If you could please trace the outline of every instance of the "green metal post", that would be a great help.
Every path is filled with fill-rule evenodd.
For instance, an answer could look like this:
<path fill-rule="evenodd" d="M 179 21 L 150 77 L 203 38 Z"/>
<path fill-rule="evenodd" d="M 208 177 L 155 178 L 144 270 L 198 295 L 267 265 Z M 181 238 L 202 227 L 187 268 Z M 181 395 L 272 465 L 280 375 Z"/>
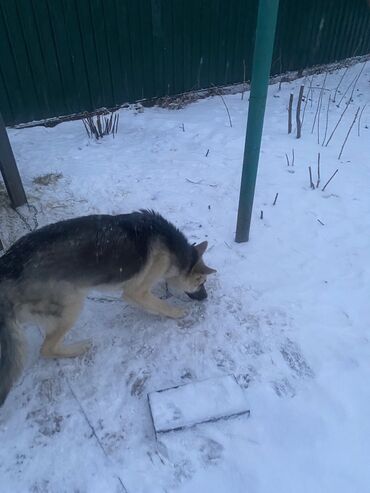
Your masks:
<path fill-rule="evenodd" d="M 248 242 L 258 164 L 263 126 L 265 108 L 274 42 L 279 0 L 260 0 L 259 3 L 252 70 L 251 87 L 244 154 L 236 233 L 235 242 Z"/>

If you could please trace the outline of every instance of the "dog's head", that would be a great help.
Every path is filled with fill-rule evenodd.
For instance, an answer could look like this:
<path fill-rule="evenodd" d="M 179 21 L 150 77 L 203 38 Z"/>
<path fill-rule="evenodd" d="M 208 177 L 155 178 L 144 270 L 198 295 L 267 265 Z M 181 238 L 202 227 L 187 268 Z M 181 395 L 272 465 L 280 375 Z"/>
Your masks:
<path fill-rule="evenodd" d="M 207 292 L 204 286 L 208 275 L 216 272 L 216 270 L 209 267 L 203 262 L 203 255 L 206 250 L 208 245 L 207 240 L 201 243 L 193 246 L 195 255 L 195 262 L 188 273 L 181 273 L 177 276 L 169 281 L 172 286 L 185 292 L 191 299 L 202 300 L 207 297 Z"/>

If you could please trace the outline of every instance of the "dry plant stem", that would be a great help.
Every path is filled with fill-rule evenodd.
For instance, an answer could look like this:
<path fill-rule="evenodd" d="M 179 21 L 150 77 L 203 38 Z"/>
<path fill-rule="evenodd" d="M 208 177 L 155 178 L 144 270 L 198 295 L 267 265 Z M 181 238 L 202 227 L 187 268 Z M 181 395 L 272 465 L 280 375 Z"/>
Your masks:
<path fill-rule="evenodd" d="M 297 104 L 296 115 L 297 135 L 297 139 L 301 138 L 301 129 L 302 125 L 300 116 L 302 99 L 303 97 L 304 86 L 302 85 L 301 85 Z"/>
<path fill-rule="evenodd" d="M 335 103 L 336 102 L 336 98 L 338 90 L 343 80 L 349 69 L 349 66 L 347 66 L 341 77 L 335 90 L 334 96 L 332 101 Z"/>
<path fill-rule="evenodd" d="M 314 94 L 313 89 L 313 85 L 314 75 L 312 76 L 311 87 L 311 109 L 313 106 L 313 98 Z"/>
<path fill-rule="evenodd" d="M 349 100 L 346 104 L 345 108 L 339 118 L 334 128 L 327 141 L 325 145 L 325 147 L 327 147 L 331 140 L 343 117 L 349 106 Z"/>
<path fill-rule="evenodd" d="M 320 119 L 321 113 L 322 101 L 322 97 L 320 97 L 319 100 L 318 118 L 317 119 L 317 144 L 320 144 Z"/>
<path fill-rule="evenodd" d="M 260 213 L 260 218 L 262 221 L 263 217 L 263 210 L 261 210 Z"/>
<path fill-rule="evenodd" d="M 317 172 L 317 177 L 318 175 L 317 181 L 316 188 L 318 188 L 320 183 L 320 153 L 318 153 L 318 157 Z"/>
<path fill-rule="evenodd" d="M 246 66 L 244 58 L 243 61 L 243 90 L 241 96 L 242 101 L 244 98 L 245 81 L 246 73 Z"/>
<path fill-rule="evenodd" d="M 325 190 L 327 186 L 337 173 L 339 171 L 337 168 L 336 170 L 326 183 L 322 189 L 322 191 L 326 191 Z"/>
<path fill-rule="evenodd" d="M 116 134 L 118 130 L 119 118 L 119 114 L 117 114 L 116 117 L 115 133 Z"/>
<path fill-rule="evenodd" d="M 315 188 L 312 178 L 312 173 L 311 166 L 308 167 L 309 171 L 310 185 L 311 189 L 315 189 Z"/>
<path fill-rule="evenodd" d="M 322 98 L 324 93 L 325 86 L 328 73 L 329 72 L 326 72 L 322 86 L 320 90 L 317 106 L 314 118 L 313 127 L 312 125 L 311 133 L 313 134 L 317 118 L 319 111 L 319 109 L 321 109 Z"/>
<path fill-rule="evenodd" d="M 351 131 L 355 123 L 360 110 L 360 105 L 357 110 L 353 120 L 348 131 L 344 141 L 342 145 L 341 150 L 338 156 L 338 159 L 340 159 L 346 143 L 350 134 Z"/>
<path fill-rule="evenodd" d="M 326 225 L 319 219 L 316 220 L 323 226 Z"/>
<path fill-rule="evenodd" d="M 292 148 L 292 164 L 290 165 L 294 166 L 295 158 L 294 148 L 293 150 Z"/>
<path fill-rule="evenodd" d="M 361 118 L 364 110 L 367 105 L 367 102 L 362 108 L 360 114 L 359 113 L 358 126 L 358 136 L 360 136 L 360 128 Z"/>
<path fill-rule="evenodd" d="M 353 99 L 353 95 L 358 82 L 365 67 L 367 63 L 366 61 L 361 68 L 351 92 L 349 100 L 352 101 Z"/>
<path fill-rule="evenodd" d="M 308 91 L 306 96 L 305 101 L 302 118 L 302 126 L 303 124 L 305 116 L 305 113 L 306 109 L 310 94 L 312 91 L 312 86 L 314 75 L 313 75 L 310 80 L 310 83 Z M 312 97 L 311 100 L 312 102 Z M 312 95 L 313 97 L 313 94 Z"/>
<path fill-rule="evenodd" d="M 288 133 L 289 135 L 292 131 L 292 116 L 293 98 L 294 97 L 293 93 L 291 93 L 289 98 L 288 111 Z"/>
<path fill-rule="evenodd" d="M 217 94 L 220 96 L 225 107 L 228 115 L 230 127 L 232 127 L 232 122 L 229 110 L 227 105 L 223 96 L 217 87 L 213 84 L 212 85 L 215 89 Z"/>
<path fill-rule="evenodd" d="M 326 118 L 325 129 L 324 136 L 322 141 L 322 145 L 323 147 L 326 139 L 328 128 L 329 111 L 331 100 L 331 93 L 329 93 L 329 95 L 327 105 Z"/>
<path fill-rule="evenodd" d="M 273 204 L 273 206 L 275 206 L 279 195 L 279 193 L 276 193 L 275 198 Z"/>
<path fill-rule="evenodd" d="M 353 86 L 352 90 L 350 95 L 349 102 L 351 102 L 356 86 L 361 75 L 365 67 L 367 62 L 365 62 L 361 68 L 359 72 L 355 77 L 350 83 L 347 87 L 339 102 L 337 106 L 339 107 L 341 104 L 349 89 Z"/>
<path fill-rule="evenodd" d="M 287 154 L 288 153 L 285 153 L 287 164 L 287 166 L 290 166 L 290 163 L 289 158 Z"/>
<path fill-rule="evenodd" d="M 344 93 L 343 93 L 341 98 L 338 104 L 337 103 L 337 107 L 341 107 L 340 106 L 348 91 L 356 81 L 357 77 L 358 76 L 355 76 L 347 87 Z"/>
<path fill-rule="evenodd" d="M 119 114 L 112 113 L 108 116 L 102 116 L 99 114 L 95 117 L 95 121 L 93 116 L 88 116 L 82 120 L 86 131 L 89 138 L 93 137 L 97 140 L 101 139 L 106 135 L 112 134 L 114 138 L 116 132 L 118 128 Z"/>

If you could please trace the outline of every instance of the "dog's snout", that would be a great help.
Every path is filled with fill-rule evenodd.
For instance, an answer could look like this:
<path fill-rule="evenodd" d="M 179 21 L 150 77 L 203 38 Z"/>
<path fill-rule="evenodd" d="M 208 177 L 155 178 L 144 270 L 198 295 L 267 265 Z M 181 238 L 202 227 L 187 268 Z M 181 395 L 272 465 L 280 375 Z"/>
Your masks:
<path fill-rule="evenodd" d="M 192 293 L 186 293 L 190 298 L 196 300 L 200 301 L 206 299 L 207 297 L 207 292 L 203 283 L 198 290 Z"/>

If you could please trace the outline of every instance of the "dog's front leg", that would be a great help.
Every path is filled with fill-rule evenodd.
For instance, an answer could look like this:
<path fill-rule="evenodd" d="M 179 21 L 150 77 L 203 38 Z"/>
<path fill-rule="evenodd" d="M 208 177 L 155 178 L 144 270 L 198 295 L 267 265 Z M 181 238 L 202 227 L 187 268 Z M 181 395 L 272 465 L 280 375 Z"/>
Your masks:
<path fill-rule="evenodd" d="M 185 315 L 185 311 L 179 308 L 171 306 L 164 301 L 160 299 L 155 297 L 152 293 L 148 292 L 130 291 L 125 291 L 123 295 L 126 299 L 141 307 L 147 311 L 156 314 L 172 318 L 180 318 Z"/>

